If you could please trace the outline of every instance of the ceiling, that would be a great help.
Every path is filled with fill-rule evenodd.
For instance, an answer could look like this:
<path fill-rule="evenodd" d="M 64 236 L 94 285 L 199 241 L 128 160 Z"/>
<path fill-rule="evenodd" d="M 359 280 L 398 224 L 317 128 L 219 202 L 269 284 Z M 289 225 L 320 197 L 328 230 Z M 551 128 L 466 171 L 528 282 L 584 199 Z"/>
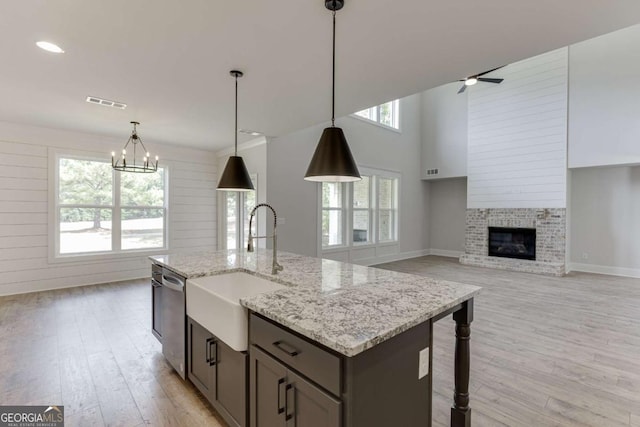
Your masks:
<path fill-rule="evenodd" d="M 122 137 L 124 142 L 130 131 L 129 120 L 141 121 L 140 134 L 148 143 L 154 141 L 218 150 L 233 144 L 234 83 L 228 72 L 235 67 L 246 73 L 239 83 L 239 127 L 277 136 L 326 121 L 330 118 L 331 70 L 331 14 L 320 0 L 296 0 L 280 5 L 262 0 L 213 1 L 209 0 L 112 0 L 106 1 L 34 0 L 5 2 L 0 19 L 0 120 Z M 348 0 L 337 16 L 337 116 L 420 91 L 640 22 L 640 3 L 636 0 L 541 0 L 525 2 L 510 0 L 456 1 L 411 0 Z M 89 95 L 127 103 L 126 111 L 85 103 Z M 34 43 L 40 39 L 58 43 L 67 52 L 57 55 L 40 50 Z"/>

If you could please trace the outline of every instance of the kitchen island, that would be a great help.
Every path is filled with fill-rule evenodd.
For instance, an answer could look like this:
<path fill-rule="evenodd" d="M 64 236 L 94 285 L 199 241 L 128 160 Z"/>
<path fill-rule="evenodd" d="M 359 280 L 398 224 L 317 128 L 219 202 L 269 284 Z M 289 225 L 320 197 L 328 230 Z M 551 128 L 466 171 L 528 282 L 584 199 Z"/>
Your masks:
<path fill-rule="evenodd" d="M 313 415 L 320 401 L 307 402 L 313 385 L 324 395 L 323 415 L 336 418 L 336 424 L 346 427 L 384 425 L 431 425 L 431 363 L 432 323 L 452 313 L 456 322 L 455 389 L 451 417 L 451 426 L 470 426 L 470 412 L 468 391 L 470 354 L 469 349 L 470 326 L 473 316 L 473 298 L 480 291 L 479 287 L 282 252 L 277 254 L 284 270 L 275 275 L 271 275 L 272 255 L 268 249 L 251 252 L 230 250 L 174 254 L 150 257 L 154 263 L 189 279 L 238 272 L 244 272 L 283 285 L 281 289 L 240 299 L 240 304 L 249 310 L 250 397 L 248 410 L 253 427 L 268 398 L 259 394 L 266 380 L 259 375 L 265 373 L 286 378 L 267 388 L 274 396 L 274 421 L 259 425 L 322 425 L 328 421 L 297 423 L 295 409 Z M 293 392 L 289 377 L 298 379 L 299 397 Z"/>

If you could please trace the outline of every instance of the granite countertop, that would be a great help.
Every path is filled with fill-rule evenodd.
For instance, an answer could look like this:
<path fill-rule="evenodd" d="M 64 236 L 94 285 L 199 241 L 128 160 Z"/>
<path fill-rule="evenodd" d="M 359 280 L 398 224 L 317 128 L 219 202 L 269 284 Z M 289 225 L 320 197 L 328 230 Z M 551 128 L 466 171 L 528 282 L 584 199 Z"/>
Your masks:
<path fill-rule="evenodd" d="M 241 299 L 240 303 L 245 307 L 297 332 L 346 356 L 354 356 L 475 296 L 481 291 L 480 287 L 323 259 L 304 256 L 278 251 L 278 261 L 285 269 L 276 275 L 271 275 L 272 251 L 258 248 L 254 253 L 231 250 L 182 253 L 149 257 L 155 262 L 162 265 L 187 278 L 192 278 L 243 271 L 284 285 L 288 288 Z"/>

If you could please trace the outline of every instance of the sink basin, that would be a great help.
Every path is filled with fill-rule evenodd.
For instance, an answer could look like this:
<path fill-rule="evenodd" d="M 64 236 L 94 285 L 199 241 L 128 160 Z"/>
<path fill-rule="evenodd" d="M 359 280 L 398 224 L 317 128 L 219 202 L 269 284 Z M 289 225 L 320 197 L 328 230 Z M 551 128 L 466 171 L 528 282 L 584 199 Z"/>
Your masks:
<path fill-rule="evenodd" d="M 186 301 L 187 315 L 200 324 L 236 351 L 246 351 L 248 346 L 248 320 L 247 309 L 241 306 L 238 300 L 242 298 L 286 288 L 285 286 L 245 273 L 241 272 L 190 279 L 186 283 Z"/>

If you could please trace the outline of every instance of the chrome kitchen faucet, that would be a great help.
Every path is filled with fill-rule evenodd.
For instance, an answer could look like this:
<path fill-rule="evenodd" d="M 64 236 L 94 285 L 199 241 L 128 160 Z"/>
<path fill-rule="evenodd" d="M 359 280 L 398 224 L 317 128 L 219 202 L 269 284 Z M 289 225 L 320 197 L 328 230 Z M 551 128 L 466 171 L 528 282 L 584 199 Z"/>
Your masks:
<path fill-rule="evenodd" d="M 260 238 L 273 238 L 273 253 L 272 270 L 271 274 L 276 275 L 278 271 L 282 271 L 283 267 L 277 262 L 277 235 L 276 231 L 277 223 L 277 216 L 276 212 L 273 207 L 268 204 L 264 203 L 260 203 L 253 208 L 250 213 L 249 232 L 248 237 L 247 252 L 254 252 L 254 247 L 253 240 Z M 253 236 L 251 231 L 253 218 L 257 209 L 261 207 L 265 207 L 268 208 L 272 211 L 274 219 L 273 232 L 273 236 Z"/>

